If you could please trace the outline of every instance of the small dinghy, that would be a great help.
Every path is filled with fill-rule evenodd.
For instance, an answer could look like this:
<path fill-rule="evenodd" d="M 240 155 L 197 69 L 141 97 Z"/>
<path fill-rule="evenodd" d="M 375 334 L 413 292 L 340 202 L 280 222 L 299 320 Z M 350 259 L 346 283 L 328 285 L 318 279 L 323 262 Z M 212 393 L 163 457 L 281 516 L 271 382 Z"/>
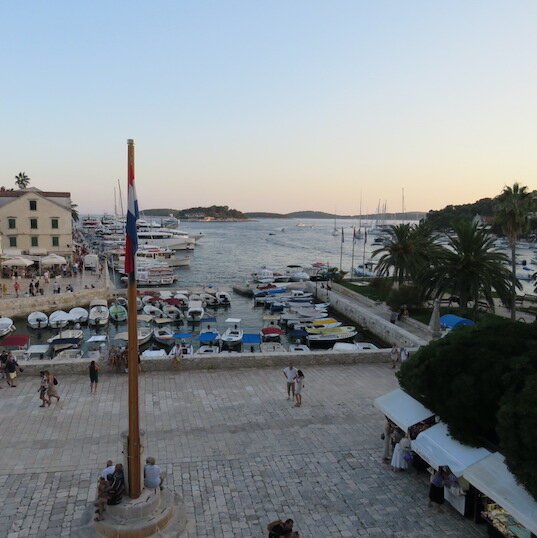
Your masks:
<path fill-rule="evenodd" d="M 52 313 L 49 317 L 49 325 L 51 328 L 60 329 L 66 327 L 71 319 L 70 315 L 66 311 L 60 310 Z"/>
<path fill-rule="evenodd" d="M 150 304 L 146 304 L 143 308 L 143 312 L 146 314 L 155 318 L 161 318 L 165 317 L 164 312 L 159 308 Z"/>
<path fill-rule="evenodd" d="M 168 304 L 165 304 L 162 309 L 165 315 L 171 319 L 177 321 L 181 319 L 182 318 L 182 314 L 180 310 L 177 306 Z"/>
<path fill-rule="evenodd" d="M 104 326 L 108 324 L 109 320 L 109 315 L 108 304 L 106 300 L 95 300 L 90 303 L 89 320 L 89 324 L 95 326 Z"/>
<path fill-rule="evenodd" d="M 28 315 L 27 322 L 28 326 L 33 329 L 41 329 L 47 327 L 48 323 L 48 316 L 42 312 L 33 312 Z"/>
<path fill-rule="evenodd" d="M 118 304 L 115 304 L 109 307 L 109 314 L 111 319 L 115 322 L 123 322 L 127 320 L 127 310 L 125 307 Z"/>
<path fill-rule="evenodd" d="M 0 337 L 2 337 L 10 333 L 15 330 L 15 328 L 13 320 L 9 318 L 5 317 L 1 317 L 0 320 Z"/>
<path fill-rule="evenodd" d="M 79 307 L 75 307 L 69 311 L 69 314 L 72 319 L 73 322 L 80 323 L 85 323 L 88 321 L 89 313 L 85 308 Z"/>
<path fill-rule="evenodd" d="M 174 343 L 174 332 L 166 327 L 161 327 L 153 330 L 153 336 L 154 340 L 161 344 L 166 345 L 170 345 Z"/>
<path fill-rule="evenodd" d="M 57 335 L 48 339 L 47 341 L 53 348 L 56 351 L 78 346 L 83 338 L 83 330 L 67 330 L 61 332 Z"/>
<path fill-rule="evenodd" d="M 227 306 L 231 304 L 231 298 L 229 293 L 221 291 L 218 291 L 215 296 L 218 301 L 219 304 L 223 306 Z"/>

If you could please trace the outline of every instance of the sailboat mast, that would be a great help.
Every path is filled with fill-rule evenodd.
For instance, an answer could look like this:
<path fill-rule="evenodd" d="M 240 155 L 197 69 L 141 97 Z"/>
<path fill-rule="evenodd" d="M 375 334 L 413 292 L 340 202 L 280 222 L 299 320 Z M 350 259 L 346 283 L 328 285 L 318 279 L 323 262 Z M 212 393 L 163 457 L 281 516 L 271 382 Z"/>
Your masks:
<path fill-rule="evenodd" d="M 404 188 L 402 188 L 402 215 L 401 219 L 404 224 L 405 221 L 405 205 L 404 192 Z"/>
<path fill-rule="evenodd" d="M 122 195 L 120 179 L 117 180 L 118 182 L 119 195 L 120 203 L 121 215 L 122 217 L 125 216 L 123 205 Z"/>

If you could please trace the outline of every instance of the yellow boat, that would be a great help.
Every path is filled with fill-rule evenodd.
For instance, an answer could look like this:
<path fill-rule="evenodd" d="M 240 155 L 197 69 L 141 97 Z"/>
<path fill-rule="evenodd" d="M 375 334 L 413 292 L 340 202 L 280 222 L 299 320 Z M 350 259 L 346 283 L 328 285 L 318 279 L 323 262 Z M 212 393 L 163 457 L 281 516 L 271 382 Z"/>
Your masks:
<path fill-rule="evenodd" d="M 356 331 L 355 327 L 351 326 L 339 326 L 337 327 L 323 327 L 315 328 L 317 327 L 309 328 L 305 329 L 308 334 L 316 334 L 320 335 L 321 334 L 325 335 L 334 334 L 340 334 L 354 332 Z"/>

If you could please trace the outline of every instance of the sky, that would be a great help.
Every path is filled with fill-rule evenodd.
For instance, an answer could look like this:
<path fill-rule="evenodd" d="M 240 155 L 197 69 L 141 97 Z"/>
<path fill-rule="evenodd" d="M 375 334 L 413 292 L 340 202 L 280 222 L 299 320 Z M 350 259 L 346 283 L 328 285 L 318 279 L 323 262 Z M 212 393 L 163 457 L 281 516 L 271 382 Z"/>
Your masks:
<path fill-rule="evenodd" d="M 37 189 L 69 191 L 83 213 L 112 211 L 118 178 L 125 194 L 127 138 L 135 138 L 137 190 L 140 208 L 228 205 L 239 210 L 286 212 L 308 209 L 346 214 L 357 214 L 376 211 L 379 201 L 390 211 L 401 211 L 403 188 L 405 209 L 424 211 L 493 196 L 515 181 L 537 189 L 537 98 L 537 1 L 435 1 L 206 0 L 53 2 L 0 0 L 0 184 L 11 187 L 18 172 L 25 171 Z"/>

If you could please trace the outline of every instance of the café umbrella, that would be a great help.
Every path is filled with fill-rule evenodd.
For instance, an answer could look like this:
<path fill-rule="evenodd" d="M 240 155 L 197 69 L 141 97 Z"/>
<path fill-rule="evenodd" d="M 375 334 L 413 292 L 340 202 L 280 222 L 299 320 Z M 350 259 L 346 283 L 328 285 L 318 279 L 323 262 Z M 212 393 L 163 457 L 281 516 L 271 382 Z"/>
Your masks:
<path fill-rule="evenodd" d="M 12 258 L 6 259 L 1 262 L 3 266 L 16 267 L 27 267 L 33 264 L 34 262 L 28 259 L 20 257 L 14 257 L 16 258 Z"/>
<path fill-rule="evenodd" d="M 44 266 L 63 265 L 67 263 L 66 259 L 64 257 L 54 254 L 50 254 L 40 259 L 40 263 L 43 267 Z"/>

